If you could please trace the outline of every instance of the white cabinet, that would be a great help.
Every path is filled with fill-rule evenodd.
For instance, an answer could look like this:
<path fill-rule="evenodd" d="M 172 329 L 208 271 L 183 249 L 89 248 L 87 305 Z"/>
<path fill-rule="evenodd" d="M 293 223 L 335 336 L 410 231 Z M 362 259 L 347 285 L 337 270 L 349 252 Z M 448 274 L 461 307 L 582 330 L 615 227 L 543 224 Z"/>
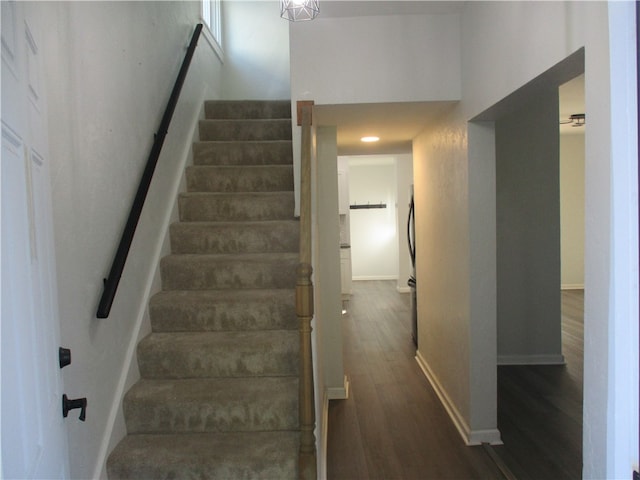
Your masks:
<path fill-rule="evenodd" d="M 338 183 L 339 205 L 339 215 L 347 215 L 349 212 L 349 206 L 348 183 L 348 179 L 346 171 L 342 170 L 338 170 Z"/>
<path fill-rule="evenodd" d="M 352 278 L 351 255 L 350 248 L 340 248 L 341 281 L 341 292 L 344 299 L 349 296 L 352 292 Z"/>

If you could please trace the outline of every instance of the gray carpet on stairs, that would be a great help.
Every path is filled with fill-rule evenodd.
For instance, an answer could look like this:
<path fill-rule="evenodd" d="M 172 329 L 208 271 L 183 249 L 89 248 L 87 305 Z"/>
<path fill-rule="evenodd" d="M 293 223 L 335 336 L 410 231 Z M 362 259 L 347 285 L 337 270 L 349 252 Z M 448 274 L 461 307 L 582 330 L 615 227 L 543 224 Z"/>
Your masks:
<path fill-rule="evenodd" d="M 109 479 L 297 479 L 298 425 L 298 371 L 299 339 L 295 309 L 295 275 L 298 258 L 299 224 L 293 217 L 294 208 L 290 110 L 290 101 L 209 101 L 205 103 L 206 120 L 200 121 L 200 141 L 193 145 L 194 164 L 186 169 L 187 191 L 178 197 L 180 221 L 170 226 L 171 254 L 161 260 L 162 291 L 152 297 L 148 306 L 153 332 L 138 344 L 137 357 L 142 378 L 124 395 L 123 406 L 128 435 L 111 452 L 106 465 Z"/>

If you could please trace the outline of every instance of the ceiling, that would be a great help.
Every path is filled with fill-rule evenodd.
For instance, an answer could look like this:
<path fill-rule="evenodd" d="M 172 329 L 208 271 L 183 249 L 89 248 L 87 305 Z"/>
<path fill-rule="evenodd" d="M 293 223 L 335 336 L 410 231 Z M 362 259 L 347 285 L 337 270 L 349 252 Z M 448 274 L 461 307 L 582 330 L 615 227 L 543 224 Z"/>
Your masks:
<path fill-rule="evenodd" d="M 453 106 L 457 102 L 409 102 L 401 103 L 353 104 L 343 105 L 323 105 L 314 107 L 314 123 L 318 125 L 337 126 L 338 155 L 366 155 L 404 153 L 412 153 L 412 140 L 428 125 L 434 122 L 440 115 Z M 373 143 L 364 143 L 360 141 L 361 137 L 372 135 L 380 137 L 380 141 Z"/>
<path fill-rule="evenodd" d="M 436 122 L 438 118 L 454 106 L 458 102 L 407 102 L 402 103 L 351 104 L 335 105 L 315 105 L 314 110 L 314 121 L 315 125 L 337 126 L 338 155 L 374 155 L 412 153 L 412 140 L 423 130 Z M 559 87 L 559 119 L 568 119 L 571 114 L 585 112 L 584 95 L 584 75 L 582 75 Z M 584 127 L 577 128 L 570 125 L 560 125 L 560 134 L 584 134 Z M 373 143 L 362 143 L 359 138 L 370 135 L 380 136 L 380 141 Z"/>

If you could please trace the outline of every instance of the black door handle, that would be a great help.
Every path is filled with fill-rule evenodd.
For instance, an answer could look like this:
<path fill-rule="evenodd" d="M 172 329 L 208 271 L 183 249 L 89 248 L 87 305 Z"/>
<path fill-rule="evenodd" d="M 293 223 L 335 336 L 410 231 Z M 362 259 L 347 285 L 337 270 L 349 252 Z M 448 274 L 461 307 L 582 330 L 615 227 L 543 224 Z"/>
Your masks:
<path fill-rule="evenodd" d="M 63 417 L 67 417 L 70 410 L 81 408 L 79 420 L 85 421 L 86 416 L 87 398 L 70 399 L 63 393 L 62 404 Z"/>

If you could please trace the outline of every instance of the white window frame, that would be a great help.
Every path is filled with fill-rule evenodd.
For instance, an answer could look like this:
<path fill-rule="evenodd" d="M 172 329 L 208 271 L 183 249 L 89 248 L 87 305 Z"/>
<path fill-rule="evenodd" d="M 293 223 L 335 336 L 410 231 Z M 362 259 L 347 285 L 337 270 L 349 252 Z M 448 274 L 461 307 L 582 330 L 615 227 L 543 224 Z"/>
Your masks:
<path fill-rule="evenodd" d="M 221 3 L 222 0 L 201 0 L 201 17 L 204 25 L 203 32 L 205 37 L 221 60 L 223 60 L 222 39 Z"/>

